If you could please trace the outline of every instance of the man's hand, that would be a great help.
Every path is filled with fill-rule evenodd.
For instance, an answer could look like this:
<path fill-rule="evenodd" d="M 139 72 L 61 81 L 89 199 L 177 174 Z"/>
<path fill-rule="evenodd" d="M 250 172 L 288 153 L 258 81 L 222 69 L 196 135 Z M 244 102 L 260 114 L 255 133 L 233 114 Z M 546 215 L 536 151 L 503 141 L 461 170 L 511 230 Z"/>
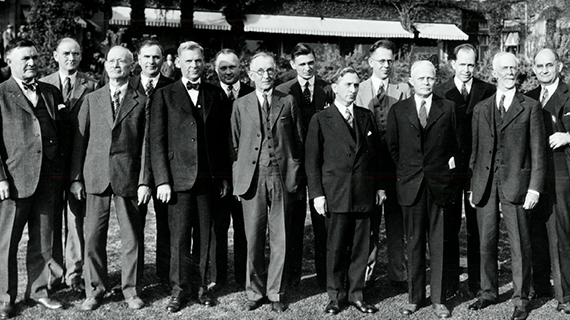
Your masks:
<path fill-rule="evenodd" d="M 146 204 L 150 201 L 151 197 L 151 191 L 150 187 L 142 185 L 138 187 L 138 195 L 137 200 L 138 198 L 137 205 Z"/>
<path fill-rule="evenodd" d="M 536 194 L 531 192 L 527 192 L 523 206 L 523 209 L 528 210 L 533 209 L 538 202 L 539 198 L 539 195 Z"/>
<path fill-rule="evenodd" d="M 230 189 L 230 185 L 229 181 L 224 179 L 223 181 L 222 179 L 222 186 L 220 189 L 220 198 L 222 198 L 228 195 Z"/>
<path fill-rule="evenodd" d="M 0 201 L 2 201 L 8 199 L 10 196 L 9 188 L 9 184 L 8 180 L 3 180 L 1 181 L 0 182 Z"/>
<path fill-rule="evenodd" d="M 549 143 L 551 148 L 554 149 L 570 144 L 570 134 L 566 132 L 556 132 L 549 137 Z"/>
<path fill-rule="evenodd" d="M 82 201 L 86 198 L 86 194 L 83 182 L 79 181 L 73 181 L 70 187 L 70 191 L 75 197 L 78 201 Z"/>
<path fill-rule="evenodd" d="M 158 199 L 164 203 L 168 203 L 170 201 L 172 194 L 172 190 L 169 184 L 164 184 L 157 187 L 157 199 Z"/>
<path fill-rule="evenodd" d="M 380 189 L 376 191 L 376 205 L 380 207 L 387 198 L 385 190 L 382 190 Z"/>
<path fill-rule="evenodd" d="M 472 191 L 468 191 L 469 197 L 469 202 L 472 208 L 475 208 L 476 207 L 474 203 L 473 202 L 473 193 Z"/>
<path fill-rule="evenodd" d="M 322 196 L 314 199 L 314 207 L 315 209 L 320 215 L 325 216 L 326 216 L 326 212 L 328 211 L 326 199 L 324 196 Z"/>

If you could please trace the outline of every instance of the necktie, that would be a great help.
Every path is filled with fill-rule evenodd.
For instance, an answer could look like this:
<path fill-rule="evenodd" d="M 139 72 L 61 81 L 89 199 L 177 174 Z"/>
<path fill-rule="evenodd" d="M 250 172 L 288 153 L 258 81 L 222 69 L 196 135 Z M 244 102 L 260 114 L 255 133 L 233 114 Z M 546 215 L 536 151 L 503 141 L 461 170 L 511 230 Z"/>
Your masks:
<path fill-rule="evenodd" d="M 468 96 L 469 94 L 467 90 L 466 83 L 463 83 L 461 91 L 461 93 L 465 101 L 467 101 L 468 100 Z"/>
<path fill-rule="evenodd" d="M 187 90 L 193 90 L 191 89 L 199 91 L 200 83 L 193 83 L 189 81 L 186 84 Z"/>
<path fill-rule="evenodd" d="M 548 89 L 546 88 L 544 88 L 541 98 L 541 101 L 540 101 L 543 107 L 544 107 L 548 100 L 549 94 Z"/>
<path fill-rule="evenodd" d="M 379 101 L 381 101 L 383 98 L 385 94 L 385 91 L 384 86 L 382 83 L 379 87 L 378 91 L 376 96 Z"/>
<path fill-rule="evenodd" d="M 265 112 L 267 114 L 269 113 L 269 109 L 270 107 L 268 101 L 267 93 L 263 93 L 263 103 L 262 108 Z"/>
<path fill-rule="evenodd" d="M 69 99 L 70 94 L 72 90 L 70 77 L 66 77 L 64 81 L 63 90 L 63 94 L 64 102 L 67 102 Z"/>
<path fill-rule="evenodd" d="M 151 79 L 149 79 L 145 88 L 145 93 L 147 97 L 150 97 L 152 95 L 154 88 L 153 84 L 153 80 Z"/>
<path fill-rule="evenodd" d="M 499 104 L 499 111 L 501 118 L 503 118 L 506 112 L 506 110 L 504 104 L 505 97 L 504 93 L 501 97 Z"/>
<path fill-rule="evenodd" d="M 37 82 L 33 82 L 25 83 L 27 82 L 22 82 L 22 85 L 24 89 L 29 90 L 35 92 L 37 87 Z"/>
<path fill-rule="evenodd" d="M 232 85 L 228 85 L 228 98 L 232 101 L 236 100 L 235 99 L 235 97 L 233 91 L 233 87 Z"/>
<path fill-rule="evenodd" d="M 427 116 L 426 101 L 422 99 L 421 103 L 418 116 L 419 116 L 420 123 L 423 128 L 425 128 L 427 124 L 427 120 L 428 114 Z"/>
<path fill-rule="evenodd" d="M 303 101 L 304 105 L 309 105 L 311 102 L 311 93 L 309 88 L 309 84 L 308 80 L 305 84 L 303 92 Z"/>
<path fill-rule="evenodd" d="M 348 107 L 345 109 L 344 116 L 345 118 L 350 127 L 353 128 L 354 124 L 354 120 L 353 116 L 350 111 Z"/>
<path fill-rule="evenodd" d="M 113 118 L 115 119 L 117 112 L 120 106 L 120 94 L 121 94 L 120 90 L 116 90 L 114 94 L 113 95 L 113 102 L 112 100 L 113 108 Z"/>

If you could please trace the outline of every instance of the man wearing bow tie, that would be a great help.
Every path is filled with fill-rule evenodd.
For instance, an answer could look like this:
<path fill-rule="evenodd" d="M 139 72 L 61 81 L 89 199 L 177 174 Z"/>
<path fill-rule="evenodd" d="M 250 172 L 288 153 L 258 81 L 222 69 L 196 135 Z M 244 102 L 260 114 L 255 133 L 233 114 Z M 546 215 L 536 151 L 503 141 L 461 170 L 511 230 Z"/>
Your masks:
<path fill-rule="evenodd" d="M 26 299 L 32 299 L 44 307 L 51 309 L 62 309 L 62 304 L 48 297 L 48 288 L 50 279 L 62 276 L 63 268 L 52 258 L 53 240 L 53 218 L 56 210 L 60 209 L 65 163 L 64 155 L 67 144 L 57 109 L 63 107 L 61 94 L 54 86 L 41 82 L 36 82 L 38 54 L 34 43 L 28 40 L 17 38 L 10 41 L 6 48 L 6 60 L 13 76 L 0 85 L 1 142 L 0 149 L 0 262 L 0 318 L 5 319 L 13 316 L 13 308 L 17 295 L 18 281 L 17 260 L 18 245 L 27 223 L 29 236 L 26 260 L 28 281 L 25 295 Z"/>
<path fill-rule="evenodd" d="M 178 312 L 192 291 L 198 291 L 198 301 L 204 306 L 214 306 L 214 301 L 208 292 L 206 278 L 209 249 L 210 250 L 212 203 L 227 195 L 229 188 L 230 164 L 228 140 L 229 135 L 229 114 L 223 109 L 228 104 L 226 96 L 222 90 L 210 84 L 202 82 L 201 77 L 205 66 L 203 48 L 192 40 L 181 44 L 178 49 L 177 64 L 180 68 L 183 76 L 180 80 L 157 91 L 153 97 L 151 109 L 151 147 L 150 151 L 153 174 L 157 188 L 157 199 L 168 205 L 168 219 L 171 235 L 170 239 L 171 251 L 170 271 L 171 297 L 167 307 L 168 312 Z M 199 261 L 195 261 L 191 255 L 192 241 L 198 239 Z M 193 283 L 198 287 L 192 288 Z"/>
<path fill-rule="evenodd" d="M 79 201 L 69 192 L 69 188 L 65 187 L 65 202 L 63 210 L 65 237 L 64 250 L 62 250 L 62 217 L 58 213 L 54 217 L 54 259 L 63 266 L 65 266 L 65 276 L 63 281 L 76 292 L 84 292 L 83 269 L 84 239 L 84 232 L 85 202 Z M 77 120 L 77 116 L 81 105 L 86 95 L 96 89 L 97 83 L 78 70 L 82 55 L 81 48 L 77 41 L 71 38 L 64 38 L 59 41 L 53 56 L 58 64 L 59 70 L 39 80 L 56 86 L 62 93 L 65 106 L 60 112 L 71 135 L 74 131 L 73 127 Z M 73 137 L 69 136 L 71 142 Z M 65 255 L 65 265 L 63 264 Z M 70 162 L 71 158 L 66 160 Z"/>
<path fill-rule="evenodd" d="M 248 300 L 244 309 L 249 311 L 260 307 L 268 298 L 272 305 L 272 310 L 279 313 L 286 309 L 282 299 L 285 293 L 284 278 L 284 268 L 287 239 L 286 235 L 291 199 L 297 190 L 298 182 L 298 173 L 304 156 L 303 133 L 300 113 L 294 98 L 273 88 L 276 72 L 276 64 L 273 56 L 265 51 L 255 54 L 250 63 L 249 77 L 255 82 L 255 91 L 235 101 L 231 118 L 234 195 L 239 196 L 243 207 L 247 244 L 247 266 L 246 291 Z M 271 254 L 267 271 L 265 269 L 265 250 L 266 230 L 269 230 L 269 245 Z"/>

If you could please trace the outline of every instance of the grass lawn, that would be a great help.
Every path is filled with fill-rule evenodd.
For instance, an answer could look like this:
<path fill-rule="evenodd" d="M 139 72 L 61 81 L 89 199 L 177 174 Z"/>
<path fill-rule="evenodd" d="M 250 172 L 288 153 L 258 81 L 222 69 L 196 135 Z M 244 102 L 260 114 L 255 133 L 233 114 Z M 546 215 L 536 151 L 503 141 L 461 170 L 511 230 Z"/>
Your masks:
<path fill-rule="evenodd" d="M 167 314 L 166 309 L 169 296 L 157 286 L 158 278 L 154 275 L 155 247 L 155 221 L 153 211 L 148 213 L 145 234 L 146 254 L 142 297 L 148 305 L 141 310 L 135 311 L 128 309 L 122 299 L 122 294 L 111 292 L 106 295 L 100 308 L 92 312 L 83 312 L 77 309 L 85 297 L 65 290 L 59 291 L 51 296 L 65 303 L 65 309 L 56 311 L 46 310 L 40 306 L 29 305 L 22 301 L 25 288 L 26 279 L 24 259 L 27 235 L 23 237 L 19 252 L 19 294 L 16 306 L 17 319 L 37 320 L 42 319 L 52 320 L 101 319 L 107 320 L 126 319 L 237 319 L 242 320 L 299 319 L 437 319 L 430 307 L 426 307 L 409 317 L 400 315 L 399 309 L 407 300 L 407 294 L 395 291 L 389 284 L 386 269 L 387 262 L 385 248 L 385 238 L 382 238 L 382 251 L 379 255 L 376 287 L 371 290 L 366 297 L 367 301 L 376 305 L 381 310 L 375 315 L 363 315 L 353 308 L 348 308 L 336 316 L 328 315 L 323 312 L 328 300 L 326 293 L 319 291 L 314 274 L 312 239 L 312 231 L 309 218 L 306 223 L 303 274 L 301 285 L 295 291 L 286 293 L 287 312 L 280 314 L 271 313 L 270 304 L 250 312 L 241 311 L 241 307 L 247 301 L 245 292 L 233 284 L 233 258 L 232 232 L 230 228 L 229 285 L 215 295 L 218 304 L 211 309 L 191 302 L 176 314 Z M 499 255 L 500 265 L 500 303 L 477 312 L 469 311 L 466 307 L 475 300 L 467 295 L 466 273 L 462 274 L 461 294 L 446 303 L 451 309 L 453 319 L 486 320 L 509 319 L 513 311 L 513 307 L 509 300 L 512 292 L 509 250 L 503 224 Z M 120 283 L 119 248 L 120 250 L 119 230 L 113 213 L 111 220 L 108 243 L 109 277 L 109 289 Z M 531 302 L 531 311 L 529 319 L 570 319 L 570 317 L 556 312 L 554 308 L 557 304 L 556 300 L 540 299 Z M 462 250 L 465 250 L 465 230 L 462 229 Z"/>

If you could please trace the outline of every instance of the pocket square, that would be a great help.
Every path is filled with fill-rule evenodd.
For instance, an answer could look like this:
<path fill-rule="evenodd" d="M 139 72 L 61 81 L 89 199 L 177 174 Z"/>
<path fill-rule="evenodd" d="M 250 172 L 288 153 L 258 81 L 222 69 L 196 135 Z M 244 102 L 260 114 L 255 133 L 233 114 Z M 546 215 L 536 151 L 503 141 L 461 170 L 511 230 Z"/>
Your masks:
<path fill-rule="evenodd" d="M 563 116 L 570 116 L 570 112 L 563 114 Z"/>
<path fill-rule="evenodd" d="M 58 111 L 59 110 L 66 108 L 66 105 L 64 104 L 58 104 L 57 109 L 58 107 Z"/>
<path fill-rule="evenodd" d="M 370 131 L 368 131 L 367 136 L 373 135 L 372 134 L 372 132 Z"/>

